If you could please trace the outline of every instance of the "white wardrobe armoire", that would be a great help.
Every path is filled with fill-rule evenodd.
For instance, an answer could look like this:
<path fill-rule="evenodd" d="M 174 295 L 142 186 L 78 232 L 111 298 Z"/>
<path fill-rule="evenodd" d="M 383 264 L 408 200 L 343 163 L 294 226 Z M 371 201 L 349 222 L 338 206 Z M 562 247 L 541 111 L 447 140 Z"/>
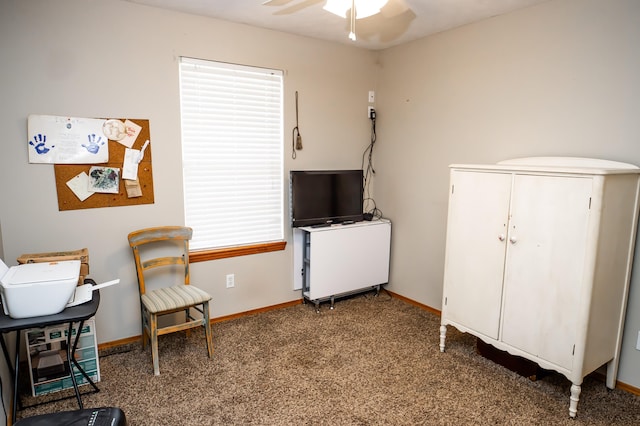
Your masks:
<path fill-rule="evenodd" d="M 640 169 L 634 165 L 604 160 L 567 157 L 532 157 L 505 161 L 494 165 L 451 165 L 442 312 L 440 332 L 440 351 L 445 350 L 447 324 L 472 334 L 497 348 L 533 361 L 543 368 L 560 372 L 572 382 L 568 415 L 575 418 L 583 377 L 607 363 L 607 387 L 615 388 L 638 218 Z"/>

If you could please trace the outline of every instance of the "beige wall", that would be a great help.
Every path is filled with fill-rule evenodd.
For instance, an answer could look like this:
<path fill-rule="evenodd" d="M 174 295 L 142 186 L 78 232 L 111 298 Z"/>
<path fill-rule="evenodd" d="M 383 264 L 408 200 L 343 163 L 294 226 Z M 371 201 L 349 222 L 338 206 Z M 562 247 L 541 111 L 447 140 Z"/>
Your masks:
<path fill-rule="evenodd" d="M 374 53 L 351 47 L 117 1 L 60 0 L 55 2 L 10 0 L 0 2 L 0 74 L 0 126 L 2 130 L 0 165 L 0 212 L 5 258 L 10 266 L 21 253 L 89 248 L 91 276 L 99 282 L 119 277 L 122 283 L 104 290 L 97 318 L 97 333 L 100 343 L 140 335 L 137 287 L 127 234 L 134 229 L 155 225 L 183 223 L 178 68 L 179 55 L 281 69 L 285 70 L 285 185 L 289 168 L 360 168 L 362 153 L 369 141 L 369 121 L 366 116 L 368 90 L 374 89 Z M 27 164 L 26 118 L 30 113 L 85 117 L 125 117 L 150 119 L 155 198 L 153 205 L 105 208 L 58 212 L 53 166 Z M 193 264 L 191 280 L 213 294 L 212 317 L 217 317 L 300 299 L 300 292 L 293 290 L 291 241 L 285 251 Z M 295 119 L 294 92 L 299 90 L 300 124 L 304 147 L 295 161 L 291 159 L 290 138 Z M 235 273 L 235 289 L 225 289 L 225 277 L 229 273 Z M 287 216 L 286 239 L 291 239 Z M 282 201 L 288 216 L 288 199 Z"/>
<path fill-rule="evenodd" d="M 597 157 L 640 165 L 640 56 L 637 49 L 640 36 L 640 2 L 633 0 L 554 0 L 531 8 L 449 31 L 382 52 L 379 59 L 378 120 L 378 141 L 376 145 L 376 202 L 393 222 L 391 290 L 435 308 L 441 309 L 449 163 L 494 163 L 504 159 L 528 156 L 570 156 Z M 640 325 L 640 278 L 636 273 L 633 279 L 619 380 L 640 388 L 640 353 L 634 349 Z"/>
<path fill-rule="evenodd" d="M 449 163 L 494 162 L 507 158 L 536 155 L 564 155 L 597 157 L 640 164 L 637 136 L 640 132 L 640 58 L 636 51 L 640 34 L 640 3 L 634 0 L 554 0 L 532 8 L 439 34 L 377 54 L 336 44 L 115 1 L 57 0 L 6 0 L 0 3 L 0 124 L 3 131 L 0 161 L 0 210 L 5 258 L 9 264 L 21 253 L 89 247 L 92 276 L 99 281 L 120 277 L 121 285 L 103 291 L 97 322 L 100 343 L 138 335 L 139 330 L 136 283 L 126 236 L 130 230 L 153 225 L 183 222 L 177 63 L 180 55 L 285 69 L 285 170 L 309 168 L 357 168 L 369 139 L 369 123 L 364 114 L 369 89 L 377 90 L 378 138 L 374 152 L 377 206 L 393 221 L 392 260 L 390 290 L 435 308 L 440 308 Z M 87 117 L 129 117 L 150 119 L 153 149 L 155 200 L 154 205 L 58 212 L 52 167 L 27 164 L 26 116 L 33 113 Z M 286 251 L 194 264 L 194 280 L 214 295 L 212 316 L 216 317 L 289 301 L 301 296 L 292 290 L 291 246 Z M 623 357 L 619 380 L 640 388 L 640 352 L 633 349 L 640 324 L 640 290 L 634 276 Z M 294 91 L 300 91 L 300 124 L 305 146 L 295 161 L 291 160 L 289 138 L 294 118 Z M 227 291 L 223 280 L 226 273 L 236 273 L 236 287 Z"/>

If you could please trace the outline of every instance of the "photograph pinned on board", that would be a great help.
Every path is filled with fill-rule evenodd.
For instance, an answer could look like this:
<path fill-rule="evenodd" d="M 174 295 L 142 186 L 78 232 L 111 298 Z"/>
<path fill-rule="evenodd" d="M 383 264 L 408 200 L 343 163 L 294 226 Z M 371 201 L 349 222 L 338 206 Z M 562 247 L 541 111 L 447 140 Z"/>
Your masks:
<path fill-rule="evenodd" d="M 89 179 L 88 190 L 93 192 L 110 193 L 119 193 L 120 172 L 119 168 L 92 166 L 89 173 Z"/>

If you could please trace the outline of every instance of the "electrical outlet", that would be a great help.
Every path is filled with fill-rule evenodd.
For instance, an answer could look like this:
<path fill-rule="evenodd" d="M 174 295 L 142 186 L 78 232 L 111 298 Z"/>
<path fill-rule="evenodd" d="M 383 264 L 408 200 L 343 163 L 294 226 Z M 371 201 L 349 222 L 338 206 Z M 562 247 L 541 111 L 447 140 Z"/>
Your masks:
<path fill-rule="evenodd" d="M 374 103 L 375 101 L 375 93 L 372 89 L 368 94 L 368 102 L 370 103 Z"/>
<path fill-rule="evenodd" d="M 375 118 L 375 110 L 372 106 L 368 106 L 367 118 L 371 119 Z"/>
<path fill-rule="evenodd" d="M 234 274 L 227 274 L 226 277 L 226 288 L 233 288 L 235 285 L 235 278 Z"/>

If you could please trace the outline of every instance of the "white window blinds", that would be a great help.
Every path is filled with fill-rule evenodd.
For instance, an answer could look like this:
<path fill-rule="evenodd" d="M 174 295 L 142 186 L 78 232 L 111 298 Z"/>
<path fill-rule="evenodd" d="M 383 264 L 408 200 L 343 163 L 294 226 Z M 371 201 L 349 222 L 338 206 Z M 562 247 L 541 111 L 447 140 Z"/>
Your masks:
<path fill-rule="evenodd" d="M 281 71 L 185 58 L 180 59 L 180 82 L 185 222 L 194 230 L 191 249 L 219 248 L 283 240 L 283 143 L 282 92 L 283 80 Z"/>

